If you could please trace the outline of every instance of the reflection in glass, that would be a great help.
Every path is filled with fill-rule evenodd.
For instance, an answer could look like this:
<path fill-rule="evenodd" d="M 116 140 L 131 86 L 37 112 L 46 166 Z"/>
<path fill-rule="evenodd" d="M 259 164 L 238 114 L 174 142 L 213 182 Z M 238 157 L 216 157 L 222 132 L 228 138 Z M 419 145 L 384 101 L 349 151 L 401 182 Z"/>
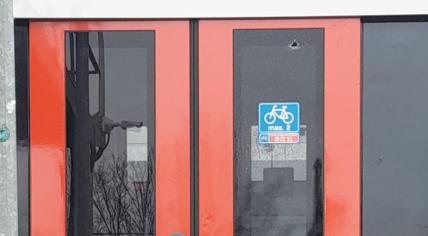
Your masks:
<path fill-rule="evenodd" d="M 67 206 L 68 235 L 155 235 L 154 179 L 154 34 L 150 31 L 134 32 L 66 32 L 66 65 L 67 99 Z"/>

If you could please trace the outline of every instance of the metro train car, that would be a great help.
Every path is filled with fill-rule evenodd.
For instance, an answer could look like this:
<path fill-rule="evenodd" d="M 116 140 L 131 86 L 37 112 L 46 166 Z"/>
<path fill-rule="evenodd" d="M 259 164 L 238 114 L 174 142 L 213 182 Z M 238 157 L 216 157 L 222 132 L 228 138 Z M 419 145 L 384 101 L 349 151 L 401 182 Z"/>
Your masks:
<path fill-rule="evenodd" d="M 0 147 L 8 164 L 0 165 L 0 196 L 0 207 L 8 207 L 0 217 L 0 235 L 39 236 L 139 235 L 148 236 L 428 236 L 428 4 L 412 0 L 398 3 L 382 0 L 371 2 L 367 0 L 338 3 L 334 1 L 221 1 L 136 1 L 0 0 L 0 30 L 4 29 L 0 47 L 9 48 L 8 54 L 0 54 L 0 69 L 9 70 L 9 84 L 0 81 L 0 87 L 11 86 L 0 97 Z"/>

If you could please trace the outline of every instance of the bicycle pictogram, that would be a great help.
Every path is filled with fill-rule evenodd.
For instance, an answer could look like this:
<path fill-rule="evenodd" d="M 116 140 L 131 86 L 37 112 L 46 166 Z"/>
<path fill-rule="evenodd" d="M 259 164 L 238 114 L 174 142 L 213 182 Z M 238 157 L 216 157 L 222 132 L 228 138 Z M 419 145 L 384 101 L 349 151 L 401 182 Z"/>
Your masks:
<path fill-rule="evenodd" d="M 289 124 L 293 123 L 294 119 L 294 114 L 288 111 L 287 112 L 287 107 L 286 105 L 282 105 L 279 109 L 279 106 L 278 105 L 274 105 L 273 107 L 272 105 L 272 110 L 270 112 L 266 113 L 264 117 L 264 122 L 265 120 L 266 124 L 271 125 L 275 123 L 277 119 L 278 119 L 282 120 L 285 124 L 289 125 Z"/>

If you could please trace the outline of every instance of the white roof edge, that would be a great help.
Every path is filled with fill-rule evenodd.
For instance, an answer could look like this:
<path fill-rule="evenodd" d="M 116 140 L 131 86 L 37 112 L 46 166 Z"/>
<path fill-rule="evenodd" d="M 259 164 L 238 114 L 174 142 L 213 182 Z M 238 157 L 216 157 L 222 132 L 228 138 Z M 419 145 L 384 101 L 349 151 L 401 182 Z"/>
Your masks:
<path fill-rule="evenodd" d="M 348 1 L 338 0 L 266 0 L 262 1 L 248 0 L 183 0 L 179 1 L 175 0 L 81 0 L 14 0 L 14 18 L 78 19 L 89 18 L 136 19 L 185 18 L 244 18 L 277 17 L 291 18 L 302 17 L 344 17 L 367 16 L 400 15 L 428 15 L 428 3 L 420 0 L 395 1 L 385 0 L 352 0 Z"/>

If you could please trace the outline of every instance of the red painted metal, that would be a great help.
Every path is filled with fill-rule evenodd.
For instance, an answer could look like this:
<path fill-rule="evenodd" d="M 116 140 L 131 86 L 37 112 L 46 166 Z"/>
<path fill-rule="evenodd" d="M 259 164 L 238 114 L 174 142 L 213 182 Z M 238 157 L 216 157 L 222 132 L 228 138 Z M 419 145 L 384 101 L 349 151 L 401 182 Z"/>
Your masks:
<path fill-rule="evenodd" d="M 360 20 L 356 18 L 351 19 L 261 20 L 204 20 L 199 23 L 200 76 L 199 81 L 199 183 L 199 223 L 199 232 L 201 236 L 212 235 L 233 235 L 233 29 L 269 29 L 304 28 L 323 28 L 325 32 L 325 102 L 324 190 L 325 213 L 324 231 L 327 236 L 360 236 L 360 26 Z"/>
<path fill-rule="evenodd" d="M 75 21 L 71 22 L 59 21 L 30 21 L 30 171 L 31 235 L 36 236 L 59 235 L 66 235 L 65 136 L 65 104 L 64 31 L 137 30 L 154 30 L 156 35 L 156 172 L 156 235 L 169 235 L 174 232 L 181 232 L 188 236 L 190 232 L 190 152 L 189 147 L 190 141 L 189 132 L 190 128 L 189 101 L 189 21 Z M 172 113 L 175 119 L 170 119 Z"/>

